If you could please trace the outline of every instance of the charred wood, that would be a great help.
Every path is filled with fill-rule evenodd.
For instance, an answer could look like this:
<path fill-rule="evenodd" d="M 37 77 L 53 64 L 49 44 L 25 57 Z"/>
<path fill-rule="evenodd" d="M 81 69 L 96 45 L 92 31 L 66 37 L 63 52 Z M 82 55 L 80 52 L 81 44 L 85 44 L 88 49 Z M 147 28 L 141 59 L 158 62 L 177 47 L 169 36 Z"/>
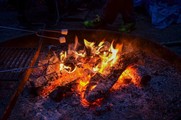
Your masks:
<path fill-rule="evenodd" d="M 64 86 L 58 86 L 54 91 L 49 94 L 49 97 L 56 102 L 60 102 L 63 98 L 71 96 L 73 93 L 72 88 L 76 83 L 76 81 L 72 81 L 74 82 L 69 83 Z"/>
<path fill-rule="evenodd" d="M 132 79 L 131 82 L 137 86 L 142 87 L 146 86 L 147 84 L 148 86 L 148 83 L 151 79 L 151 77 L 148 73 L 148 72 L 145 67 L 141 65 L 136 64 L 131 66 L 127 69 L 131 69 L 131 73 L 127 75 L 129 75 Z"/>
<path fill-rule="evenodd" d="M 56 87 L 64 88 L 62 89 L 66 88 L 68 88 L 66 87 L 70 85 L 68 84 L 72 84 L 70 83 L 77 81 L 75 80 L 79 80 L 77 79 L 71 80 L 71 82 L 69 82 L 61 84 L 60 81 L 62 80 L 58 79 L 57 80 L 49 82 L 48 84 L 47 82 L 47 85 L 39 87 L 38 92 L 37 90 L 38 95 L 43 96 L 41 97 L 46 97 L 47 96 L 55 90 L 58 88 Z"/>
<path fill-rule="evenodd" d="M 89 91 L 89 92 L 85 94 L 85 97 L 87 101 L 92 103 L 93 102 L 105 96 L 112 87 L 115 84 L 119 77 L 128 66 L 132 64 L 137 62 L 140 55 L 140 53 L 134 52 L 130 52 L 132 53 L 125 54 L 120 57 L 120 59 L 117 69 L 115 67 L 112 71 L 111 75 L 110 75 L 105 78 L 100 76 L 98 77 L 97 75 L 93 76 L 93 77 L 90 82 L 90 83 L 94 83 L 92 81 L 94 80 L 99 81 L 95 88 L 92 91 L 86 90 Z M 90 87 L 86 88 L 89 89 L 90 89 Z M 99 80 L 96 80 L 97 79 Z"/>
<path fill-rule="evenodd" d="M 86 96 L 89 92 L 90 91 L 91 91 L 92 86 L 94 86 L 98 84 L 101 80 L 105 80 L 104 79 L 101 75 L 102 74 L 96 73 L 91 79 L 87 87 L 86 88 L 85 94 Z"/>

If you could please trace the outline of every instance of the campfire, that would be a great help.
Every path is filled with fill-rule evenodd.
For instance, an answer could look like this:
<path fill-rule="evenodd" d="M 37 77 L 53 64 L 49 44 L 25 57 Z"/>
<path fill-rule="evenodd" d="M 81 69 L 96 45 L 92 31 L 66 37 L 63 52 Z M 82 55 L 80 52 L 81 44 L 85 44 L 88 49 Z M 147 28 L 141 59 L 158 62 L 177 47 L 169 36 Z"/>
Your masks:
<path fill-rule="evenodd" d="M 48 66 L 46 67 L 37 68 L 35 73 L 39 73 L 41 71 L 45 71 L 45 76 L 39 75 L 37 79 L 33 84 L 37 88 L 37 92 L 39 96 L 45 97 L 49 95 L 58 89 L 62 89 L 60 88 L 63 87 L 69 86 L 71 91 L 75 92 L 80 99 L 82 106 L 87 107 L 94 105 L 100 105 L 102 100 L 103 100 L 105 95 L 114 90 L 118 89 L 121 85 L 126 83 L 125 80 L 127 80 L 128 85 L 131 81 L 135 85 L 139 87 L 145 82 L 148 82 L 151 78 L 145 71 L 143 67 L 136 64 L 138 60 L 138 53 L 134 52 L 135 53 L 122 53 L 123 44 L 118 43 L 114 43 L 114 39 L 111 43 L 104 40 L 97 44 L 93 42 L 89 42 L 88 40 L 84 39 L 84 45 L 79 44 L 77 36 L 74 43 L 68 45 L 68 50 L 59 52 L 58 48 L 55 46 L 49 46 L 49 51 L 47 52 L 48 60 L 42 60 L 38 62 L 39 66 Z M 57 97 L 63 94 L 64 97 L 68 91 L 64 91 L 64 93 L 57 93 L 54 97 Z M 74 85 L 73 87 L 72 82 Z"/>
<path fill-rule="evenodd" d="M 48 41 L 41 50 L 36 63 L 34 66 L 25 88 L 20 96 L 10 117 L 10 119 L 106 119 L 104 120 L 113 119 L 143 119 L 147 120 L 152 119 L 160 119 L 164 118 L 169 119 L 173 119 L 178 117 L 180 108 L 180 99 L 181 94 L 178 91 L 180 87 L 180 82 L 181 76 L 179 71 L 171 64 L 171 60 L 167 59 L 164 54 L 163 48 L 155 47 L 151 45 L 152 43 L 148 41 L 137 39 L 129 38 L 130 37 L 118 39 L 115 36 L 108 40 L 107 38 L 113 34 L 109 33 L 108 37 L 104 37 L 100 40 L 99 36 L 96 36 L 99 40 L 88 37 L 81 33 L 77 35 L 72 32 L 70 33 L 59 43 L 54 44 L 53 42 Z M 162 51 L 163 52 L 160 56 L 154 51 Z"/>

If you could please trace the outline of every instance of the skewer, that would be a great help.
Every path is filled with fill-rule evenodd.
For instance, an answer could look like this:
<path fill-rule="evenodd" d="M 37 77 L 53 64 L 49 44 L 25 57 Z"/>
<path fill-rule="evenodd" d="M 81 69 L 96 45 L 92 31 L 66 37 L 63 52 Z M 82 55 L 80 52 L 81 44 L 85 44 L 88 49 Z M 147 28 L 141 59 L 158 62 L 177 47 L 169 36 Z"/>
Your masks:
<path fill-rule="evenodd" d="M 19 28 L 4 26 L 0 26 L 0 28 L 5 29 L 14 30 L 24 32 L 34 33 L 35 35 L 41 38 L 43 38 L 55 40 L 60 40 L 60 38 L 58 37 L 53 37 L 40 34 L 43 32 L 56 33 L 63 35 L 61 36 L 66 36 L 68 34 L 68 30 L 67 29 L 63 29 L 59 31 L 53 30 L 51 30 L 39 29 L 39 31 L 35 31 L 29 30 Z M 43 27 L 44 26 L 46 25 L 42 23 Z"/>
<path fill-rule="evenodd" d="M 58 33 L 62 35 L 63 36 L 64 36 L 68 34 L 68 30 L 66 29 L 62 29 L 61 31 L 51 30 L 39 29 L 39 31 L 35 31 L 18 28 L 5 26 L 0 26 L 0 28 L 5 29 L 20 31 L 25 32 L 33 33 L 37 36 L 41 38 L 43 38 L 55 40 L 59 40 L 61 44 L 62 43 L 67 42 L 64 40 L 62 41 L 61 39 L 63 38 L 59 37 L 61 38 L 53 37 L 40 34 L 44 32 L 54 33 Z M 17 72 L 31 68 L 35 68 L 45 66 L 56 64 L 58 63 L 54 63 L 52 64 L 48 64 L 40 66 L 27 67 L 17 68 L 8 69 L 4 70 L 0 70 L 0 73 L 9 72 Z M 46 25 L 42 23 L 43 27 L 44 26 Z"/>

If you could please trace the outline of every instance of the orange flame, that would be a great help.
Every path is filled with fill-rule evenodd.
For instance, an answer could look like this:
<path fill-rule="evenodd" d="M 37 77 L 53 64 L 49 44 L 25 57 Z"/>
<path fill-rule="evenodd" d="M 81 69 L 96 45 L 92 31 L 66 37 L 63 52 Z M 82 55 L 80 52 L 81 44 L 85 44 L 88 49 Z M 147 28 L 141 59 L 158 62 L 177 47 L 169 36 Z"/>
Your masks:
<path fill-rule="evenodd" d="M 84 80 L 80 80 L 78 86 L 77 87 L 77 91 L 80 96 L 81 100 L 81 104 L 85 107 L 88 107 L 89 106 L 89 102 L 84 98 L 85 96 L 85 92 L 86 88 L 89 83 L 90 79 L 91 76 L 87 77 L 86 76 Z"/>
<path fill-rule="evenodd" d="M 77 92 L 80 97 L 81 101 L 81 104 L 85 107 L 87 107 L 91 104 L 85 99 L 85 92 L 88 85 L 90 81 L 92 76 L 96 73 L 99 73 L 103 75 L 109 75 L 110 71 L 110 67 L 112 67 L 116 65 L 120 56 L 118 55 L 121 53 L 122 49 L 122 44 L 117 44 L 115 49 L 113 46 L 114 42 L 114 41 L 111 43 L 103 41 L 102 41 L 96 46 L 97 45 L 93 42 L 90 42 L 84 39 L 84 43 L 86 48 L 90 49 L 91 54 L 91 58 L 89 55 L 89 59 L 86 59 L 86 51 L 84 50 L 78 50 L 78 48 L 80 45 L 76 36 L 75 39 L 75 43 L 69 45 L 68 52 L 63 51 L 63 52 L 60 53 L 60 63 L 59 68 L 60 66 L 60 71 L 62 74 L 62 78 L 58 81 L 61 82 L 69 79 L 70 76 L 71 80 L 76 79 L 74 78 L 78 79 L 78 83 L 77 87 L 75 91 Z M 72 58 L 75 60 L 74 63 L 70 63 L 74 65 L 75 65 L 74 69 L 69 66 L 66 64 L 68 59 L 72 60 Z M 90 103 L 93 105 L 100 105 L 102 99 L 99 99 L 93 103 Z M 90 87 L 90 91 L 91 91 L 97 86 L 95 85 L 94 85 Z"/>
<path fill-rule="evenodd" d="M 137 82 L 140 76 L 137 74 L 139 72 L 135 70 L 137 69 L 135 69 L 131 66 L 130 66 L 128 67 L 127 67 L 125 71 L 121 74 L 118 80 L 114 85 L 112 88 L 114 90 L 118 90 L 121 86 L 125 86 L 129 83 L 131 82 L 136 85 L 139 84 Z"/>

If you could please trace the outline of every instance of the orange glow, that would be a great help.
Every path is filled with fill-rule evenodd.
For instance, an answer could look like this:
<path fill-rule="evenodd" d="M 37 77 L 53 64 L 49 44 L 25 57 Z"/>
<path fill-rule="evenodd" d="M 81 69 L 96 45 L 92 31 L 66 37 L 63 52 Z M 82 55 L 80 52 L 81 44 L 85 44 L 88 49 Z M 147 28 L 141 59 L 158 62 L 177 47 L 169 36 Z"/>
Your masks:
<path fill-rule="evenodd" d="M 80 86 L 84 87 L 85 86 L 89 83 L 88 81 L 82 82 L 84 81 L 81 81 L 79 82 Z"/>
<path fill-rule="evenodd" d="M 78 85 L 77 88 L 77 92 L 80 94 L 81 98 L 84 98 L 84 93 L 89 82 L 89 77 L 88 79 L 83 81 L 81 80 L 80 80 Z"/>
<path fill-rule="evenodd" d="M 102 41 L 96 46 L 97 45 L 93 42 L 90 42 L 85 39 L 84 40 L 84 44 L 87 49 L 90 49 L 91 59 L 88 61 L 86 61 L 86 52 L 85 50 L 77 51 L 78 46 L 80 45 L 78 41 L 78 40 L 77 36 L 75 39 L 75 43 L 70 45 L 69 46 L 68 53 L 64 52 L 60 54 L 60 59 L 61 61 L 60 66 L 60 70 L 61 72 L 66 71 L 69 77 L 73 72 L 73 74 L 78 77 L 79 77 L 78 84 L 76 90 L 81 100 L 81 104 L 85 107 L 88 107 L 90 104 L 85 98 L 85 93 L 87 86 L 89 83 L 92 76 L 97 72 L 102 74 L 103 75 L 107 75 L 110 73 L 109 69 L 116 64 L 119 58 L 119 55 L 117 54 L 120 54 L 122 50 L 122 44 L 120 44 L 116 45 L 116 50 L 113 46 L 114 42 L 110 43 L 108 42 Z M 66 61 L 70 56 L 73 56 L 75 59 L 80 61 L 81 62 L 76 64 L 84 66 L 80 68 L 78 67 L 76 67 L 72 73 L 67 72 L 66 68 L 69 67 L 64 64 Z M 90 103 L 96 105 L 99 105 L 102 100 L 101 101 L 100 99 L 93 103 Z M 94 85 L 90 87 L 90 91 L 91 91 L 97 86 L 95 85 Z M 84 72 L 88 69 L 90 72 L 94 73 L 92 74 Z M 95 66 L 94 64 L 97 62 L 97 63 Z"/>
<path fill-rule="evenodd" d="M 127 85 L 125 84 L 125 80 L 130 79 L 131 79 L 130 75 L 131 71 L 130 69 L 126 69 L 120 76 L 116 82 L 113 86 L 112 88 L 113 90 L 117 90 L 123 86 Z"/>
<path fill-rule="evenodd" d="M 113 44 L 114 43 L 113 41 L 110 45 L 106 43 L 103 41 L 99 43 L 98 47 L 96 47 L 95 48 L 94 43 L 89 43 L 89 46 L 86 44 L 88 44 L 87 40 L 85 45 L 89 47 L 90 47 L 91 46 L 94 52 L 94 53 L 98 55 L 101 61 L 98 65 L 93 68 L 94 71 L 97 72 L 98 72 L 104 75 L 108 75 L 110 71 L 109 72 L 110 67 L 113 67 L 116 63 L 118 60 L 120 56 L 118 55 L 122 50 L 122 45 L 118 45 L 116 49 L 114 49 Z"/>
<path fill-rule="evenodd" d="M 97 85 L 93 85 L 92 87 L 91 85 L 90 91 L 92 91 L 96 86 Z"/>
<path fill-rule="evenodd" d="M 83 107 L 89 107 L 90 105 L 90 104 L 84 97 L 82 100 L 81 98 L 81 103 Z"/>
<path fill-rule="evenodd" d="M 49 93 L 54 90 L 57 86 L 61 86 L 66 85 L 66 84 L 76 80 L 77 85 L 75 89 L 75 91 L 80 98 L 80 103 L 81 101 L 82 106 L 87 107 L 91 105 L 94 105 L 99 106 L 101 103 L 103 99 L 99 99 L 95 101 L 96 102 L 90 104 L 85 98 L 85 93 L 86 89 L 89 84 L 92 77 L 97 73 L 98 73 L 104 76 L 108 76 L 110 74 L 111 70 L 110 68 L 116 66 L 120 57 L 120 55 L 122 51 L 122 44 L 117 44 L 115 48 L 114 47 L 114 41 L 110 43 L 105 41 L 101 41 L 97 46 L 95 42 L 90 42 L 84 39 L 84 44 L 86 48 L 84 49 L 80 50 L 78 48 L 80 45 L 76 36 L 75 38 L 75 43 L 73 44 L 69 44 L 68 49 L 68 51 L 61 51 L 59 59 L 60 57 L 59 71 L 61 75 L 57 80 L 51 81 L 49 86 L 47 86 L 41 91 L 43 96 L 46 96 L 47 93 Z M 125 71 L 120 77 L 116 84 L 113 87 L 115 90 L 119 88 L 122 83 L 123 85 L 123 81 L 122 79 L 126 76 L 127 72 Z M 90 91 L 91 91 L 96 87 L 95 83 L 94 85 L 90 86 Z M 85 49 L 89 49 L 90 51 L 89 56 L 86 56 L 87 54 Z"/>
<path fill-rule="evenodd" d="M 126 85 L 131 82 L 132 83 L 138 87 L 139 87 L 139 85 L 140 79 L 141 79 L 139 74 L 137 73 L 139 73 L 136 68 L 133 67 L 133 64 L 132 66 L 128 66 L 125 71 L 121 74 L 118 80 L 114 85 L 112 88 L 113 90 L 117 90 L 121 87 Z"/>
<path fill-rule="evenodd" d="M 103 99 L 98 99 L 94 102 L 93 103 L 89 103 L 86 99 L 81 99 L 81 103 L 84 107 L 95 106 L 100 106 L 101 104 Z"/>

